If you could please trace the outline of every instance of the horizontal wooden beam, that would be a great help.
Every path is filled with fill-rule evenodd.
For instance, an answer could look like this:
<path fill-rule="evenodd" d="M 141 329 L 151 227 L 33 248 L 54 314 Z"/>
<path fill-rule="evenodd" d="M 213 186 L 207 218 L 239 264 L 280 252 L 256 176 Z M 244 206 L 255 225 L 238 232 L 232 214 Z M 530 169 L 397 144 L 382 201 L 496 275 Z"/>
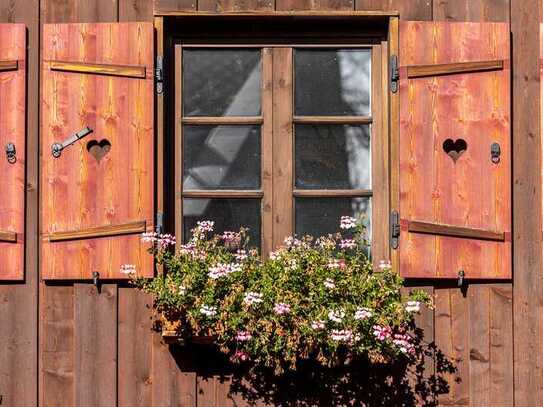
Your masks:
<path fill-rule="evenodd" d="M 295 189 L 293 192 L 294 197 L 305 197 L 309 198 L 330 197 L 371 197 L 373 194 L 372 190 L 361 189 L 343 190 L 319 189 Z"/>
<path fill-rule="evenodd" d="M 0 72 L 2 72 L 18 70 L 18 61 L 16 60 L 2 60 L 4 61 L 0 61 Z"/>
<path fill-rule="evenodd" d="M 419 65 L 407 66 L 407 78 L 417 78 L 437 76 L 457 74 L 471 73 L 491 71 L 500 70 L 504 69 L 504 60 L 496 60 L 494 61 L 484 61 L 468 62 L 443 64 L 423 65 Z"/>
<path fill-rule="evenodd" d="M 181 120 L 183 124 L 190 125 L 250 125 L 252 124 L 259 125 L 263 123 L 263 119 L 262 116 L 253 116 L 255 117 L 247 116 L 238 117 L 236 116 L 224 116 L 220 117 L 185 117 Z"/>
<path fill-rule="evenodd" d="M 437 235 L 449 237 L 466 238 L 470 239 L 487 240 L 501 242 L 505 241 L 505 233 L 482 229 L 456 226 L 427 222 L 402 220 L 402 224 L 407 223 L 407 230 L 411 233 L 415 233 Z"/>
<path fill-rule="evenodd" d="M 331 10 L 321 11 L 251 11 L 215 12 L 210 12 L 176 11 L 167 9 L 162 11 L 159 7 L 154 9 L 154 16 L 202 17 L 272 17 L 276 16 L 291 17 L 316 17 L 320 18 L 341 17 L 368 18 L 399 17 L 399 12 L 394 10 L 390 11 L 335 11 Z"/>
<path fill-rule="evenodd" d="M 52 71 L 57 71 L 88 74 L 92 74 L 114 76 L 145 79 L 146 75 L 146 66 L 132 66 L 118 65 L 100 64 L 76 62 L 54 61 L 47 61 Z"/>
<path fill-rule="evenodd" d="M 207 198 L 211 199 L 218 198 L 262 198 L 264 194 L 262 191 L 257 190 L 253 191 L 249 190 L 186 190 L 182 192 L 182 198 Z"/>
<path fill-rule="evenodd" d="M 146 221 L 137 221 L 123 224 L 112 225 L 108 225 L 84 229 L 78 230 L 55 232 L 48 235 L 47 237 L 50 242 L 57 242 L 73 240 L 87 239 L 108 237 L 142 233 L 146 231 Z"/>
<path fill-rule="evenodd" d="M 363 124 L 372 124 L 372 118 L 365 116 L 293 116 L 293 122 L 297 124 Z"/>
<path fill-rule="evenodd" d="M 0 231 L 0 242 L 9 243 L 16 243 L 17 241 L 17 234 L 14 232 L 4 231 Z"/>

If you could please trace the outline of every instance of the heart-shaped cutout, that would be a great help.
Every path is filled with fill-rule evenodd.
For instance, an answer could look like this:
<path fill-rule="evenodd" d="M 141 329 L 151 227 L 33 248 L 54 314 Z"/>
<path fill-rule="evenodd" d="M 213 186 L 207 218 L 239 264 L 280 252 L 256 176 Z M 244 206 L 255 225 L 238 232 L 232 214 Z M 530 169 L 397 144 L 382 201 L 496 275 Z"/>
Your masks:
<path fill-rule="evenodd" d="M 443 142 L 443 149 L 447 155 L 449 155 L 455 163 L 460 157 L 467 149 L 467 144 L 465 140 L 460 138 L 455 141 L 449 138 Z"/>
<path fill-rule="evenodd" d="M 98 163 L 108 154 L 111 149 L 111 143 L 106 139 L 100 141 L 94 140 L 90 140 L 87 144 L 87 151 L 96 159 Z"/>

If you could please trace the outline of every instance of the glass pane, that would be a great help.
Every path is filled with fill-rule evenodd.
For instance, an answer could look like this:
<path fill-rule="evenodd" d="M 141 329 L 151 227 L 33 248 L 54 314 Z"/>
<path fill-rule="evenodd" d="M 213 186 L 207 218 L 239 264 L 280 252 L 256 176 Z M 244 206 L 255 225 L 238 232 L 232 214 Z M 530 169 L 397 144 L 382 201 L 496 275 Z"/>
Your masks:
<path fill-rule="evenodd" d="M 183 188 L 196 190 L 221 189 L 259 189 L 261 184 L 261 149 L 260 126 L 232 126 L 228 125 L 216 126 L 188 126 L 183 127 Z"/>
<path fill-rule="evenodd" d="M 308 234 L 315 237 L 336 233 L 340 231 L 339 226 L 341 216 L 351 216 L 360 219 L 364 219 L 364 223 L 367 228 L 367 235 L 371 238 L 371 198 L 343 198 L 295 198 L 295 228 L 297 236 L 302 236 Z"/>
<path fill-rule="evenodd" d="M 297 115 L 355 115 L 370 116 L 371 64 L 371 51 L 367 49 L 359 49 L 357 50 L 296 50 L 294 58 L 295 70 L 295 111 Z"/>
<path fill-rule="evenodd" d="M 296 188 L 305 189 L 371 189 L 371 149 L 370 130 L 369 126 L 333 125 L 295 125 L 295 182 Z"/>
<path fill-rule="evenodd" d="M 260 199 L 215 199 L 185 198 L 183 201 L 183 235 L 186 241 L 190 239 L 191 231 L 196 225 L 197 221 L 210 220 L 215 222 L 215 233 L 221 233 L 225 231 L 236 231 L 241 227 L 245 227 L 249 228 L 250 246 L 259 248 L 261 244 L 261 206 Z"/>
<path fill-rule="evenodd" d="M 261 109 L 261 50 L 195 49 L 183 51 L 183 110 L 185 116 L 249 116 L 260 115 Z"/>

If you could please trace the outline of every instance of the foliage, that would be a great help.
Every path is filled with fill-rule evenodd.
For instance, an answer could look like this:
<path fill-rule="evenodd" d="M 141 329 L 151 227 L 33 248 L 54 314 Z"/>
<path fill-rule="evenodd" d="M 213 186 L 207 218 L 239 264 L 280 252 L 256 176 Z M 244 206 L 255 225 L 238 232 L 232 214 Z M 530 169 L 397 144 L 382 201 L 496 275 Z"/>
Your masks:
<path fill-rule="evenodd" d="M 256 249 L 249 249 L 247 229 L 213 236 L 213 222 L 199 222 L 190 241 L 174 250 L 175 240 L 171 235 L 144 234 L 143 239 L 149 243 L 157 261 L 167 271 L 152 279 L 137 278 L 129 265 L 124 269 L 132 275 L 134 285 L 153 295 L 157 310 L 168 318 L 179 321 L 179 334 L 188 339 L 193 336 L 213 336 L 221 351 L 229 355 L 233 361 L 269 367 L 279 374 L 287 370 L 295 370 L 302 360 L 315 360 L 324 366 L 340 366 L 348 363 L 354 358 L 365 358 L 374 363 L 383 363 L 400 358 L 415 358 L 416 348 L 414 316 L 423 304 L 431 305 L 427 293 L 418 290 L 402 297 L 402 279 L 391 270 L 390 263 L 382 260 L 376 272 L 367 255 L 368 243 L 364 238 L 364 228 L 354 218 L 341 217 L 340 233 L 314 239 L 308 235 L 302 238 L 288 237 L 282 246 L 262 260 Z"/>

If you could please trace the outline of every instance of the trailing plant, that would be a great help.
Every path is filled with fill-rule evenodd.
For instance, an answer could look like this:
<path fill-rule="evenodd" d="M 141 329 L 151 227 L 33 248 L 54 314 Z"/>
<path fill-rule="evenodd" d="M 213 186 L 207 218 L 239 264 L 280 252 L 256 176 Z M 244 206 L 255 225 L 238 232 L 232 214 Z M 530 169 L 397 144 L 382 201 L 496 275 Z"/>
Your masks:
<path fill-rule="evenodd" d="M 132 267 L 123 266 L 136 286 L 154 297 L 155 307 L 166 319 L 176 321 L 178 334 L 187 339 L 196 336 L 213 336 L 218 347 L 234 361 L 270 367 L 278 374 L 288 370 L 295 370 L 300 362 L 309 359 L 315 360 L 326 366 L 336 366 L 349 363 L 353 358 L 366 358 L 373 362 L 384 363 L 400 358 L 417 357 L 414 316 L 423 304 L 432 305 L 429 297 L 424 291 L 414 291 L 402 296 L 402 279 L 392 270 L 389 262 L 381 261 L 376 271 L 367 255 L 368 246 L 363 225 L 352 217 L 341 217 L 339 233 L 314 239 L 310 236 L 286 238 L 282 246 L 262 260 L 256 249 L 250 249 L 247 229 L 215 235 L 211 221 L 199 222 L 188 243 L 175 247 L 175 238 L 169 235 L 145 234 L 142 239 L 150 243 L 150 250 L 165 271 L 153 279 L 137 278 Z"/>

